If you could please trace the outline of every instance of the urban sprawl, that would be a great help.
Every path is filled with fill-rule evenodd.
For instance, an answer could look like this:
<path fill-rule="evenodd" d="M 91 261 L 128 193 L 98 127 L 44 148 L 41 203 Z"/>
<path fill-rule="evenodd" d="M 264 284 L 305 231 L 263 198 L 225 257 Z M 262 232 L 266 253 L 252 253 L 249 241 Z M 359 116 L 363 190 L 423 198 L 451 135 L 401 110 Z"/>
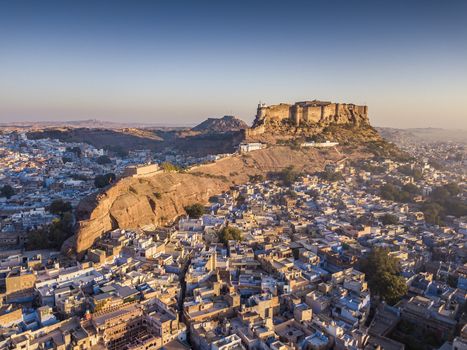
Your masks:
<path fill-rule="evenodd" d="M 66 143 L 51 139 L 29 140 L 23 133 L 11 132 L 0 135 L 1 192 L 0 203 L 0 349 L 197 349 L 210 350 L 365 349 L 467 349 L 467 282 L 465 153 L 464 146 L 451 143 L 401 145 L 414 158 L 397 160 L 383 158 L 357 161 L 348 160 L 326 165 L 323 172 L 303 175 L 290 166 L 267 176 L 252 177 L 250 182 L 213 197 L 208 205 L 195 203 L 186 208 L 188 215 L 180 218 L 174 225 L 149 231 L 116 229 L 100 237 L 79 261 L 59 251 L 76 219 L 73 212 L 80 200 L 123 176 L 149 175 L 154 171 L 172 171 L 167 166 L 182 167 L 213 161 L 225 155 L 196 158 L 167 153 L 155 154 L 148 150 L 130 151 L 127 155 L 82 143 Z M 242 144 L 239 152 L 256 152 L 263 144 Z M 306 143 L 303 147 L 335 147 L 337 143 L 325 142 L 321 145 Z"/>

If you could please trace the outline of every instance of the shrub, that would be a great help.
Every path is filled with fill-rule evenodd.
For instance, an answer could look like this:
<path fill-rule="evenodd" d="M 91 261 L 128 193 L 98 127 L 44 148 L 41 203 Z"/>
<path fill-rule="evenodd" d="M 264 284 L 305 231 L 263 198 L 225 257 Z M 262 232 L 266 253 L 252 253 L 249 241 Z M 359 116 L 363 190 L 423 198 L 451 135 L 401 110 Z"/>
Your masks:
<path fill-rule="evenodd" d="M 103 188 L 114 182 L 116 179 L 116 177 L 114 173 L 106 173 L 108 174 L 101 175 L 97 175 L 94 180 L 94 183 L 97 188 Z"/>
<path fill-rule="evenodd" d="M 98 164 L 103 165 L 109 164 L 111 163 L 111 159 L 106 155 L 101 155 L 103 156 L 99 156 L 96 161 Z"/>
<path fill-rule="evenodd" d="M 385 214 L 381 219 L 382 222 L 384 226 L 389 225 L 394 225 L 398 223 L 399 222 L 398 217 L 392 214 Z"/>
<path fill-rule="evenodd" d="M 57 215 L 62 215 L 66 212 L 71 212 L 72 208 L 71 204 L 60 199 L 53 201 L 48 208 L 49 212 L 50 212 Z"/>
<path fill-rule="evenodd" d="M 2 186 L 0 190 L 0 197 L 5 197 L 9 199 L 10 198 L 15 194 L 15 191 L 12 186 L 11 186 L 7 184 L 7 185 Z"/>
<path fill-rule="evenodd" d="M 166 172 L 174 172 L 181 171 L 182 169 L 182 168 L 176 165 L 169 162 L 164 162 L 159 166 Z"/>
<path fill-rule="evenodd" d="M 205 208 L 202 204 L 198 203 L 196 203 L 189 206 L 184 207 L 184 208 L 186 212 L 189 216 L 190 218 L 194 218 L 196 219 L 201 217 L 206 212 Z"/>
<path fill-rule="evenodd" d="M 242 240 L 242 236 L 241 231 L 237 228 L 228 226 L 224 226 L 220 231 L 218 231 L 217 235 L 220 242 L 221 242 L 225 245 L 227 245 L 229 240 L 241 241 Z"/>

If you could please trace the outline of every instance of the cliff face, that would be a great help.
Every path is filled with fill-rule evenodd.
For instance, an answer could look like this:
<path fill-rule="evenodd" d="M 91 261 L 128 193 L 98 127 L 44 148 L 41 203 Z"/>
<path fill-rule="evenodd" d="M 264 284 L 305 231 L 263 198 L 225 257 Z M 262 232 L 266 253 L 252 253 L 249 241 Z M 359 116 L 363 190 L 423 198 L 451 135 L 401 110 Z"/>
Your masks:
<path fill-rule="evenodd" d="M 206 203 L 210 197 L 228 190 L 234 184 L 247 183 L 250 175 L 265 174 L 271 171 L 276 171 L 291 165 L 298 169 L 309 172 L 321 170 L 327 163 L 336 161 L 345 157 L 340 153 L 334 150 L 323 152 L 313 149 L 294 150 L 285 146 L 275 146 L 266 149 L 255 151 L 243 156 L 238 155 L 223 159 L 215 163 L 196 167 L 185 173 L 160 173 L 151 177 L 139 178 L 127 178 L 123 179 L 96 198 L 91 198 L 81 203 L 78 209 L 79 223 L 79 228 L 74 240 L 74 248 L 77 253 L 81 253 L 90 247 L 97 238 L 104 233 L 115 228 L 151 228 L 172 221 L 178 216 L 184 214 L 184 206 L 197 202 Z M 365 155 L 354 151 L 351 156 L 360 157 Z"/>

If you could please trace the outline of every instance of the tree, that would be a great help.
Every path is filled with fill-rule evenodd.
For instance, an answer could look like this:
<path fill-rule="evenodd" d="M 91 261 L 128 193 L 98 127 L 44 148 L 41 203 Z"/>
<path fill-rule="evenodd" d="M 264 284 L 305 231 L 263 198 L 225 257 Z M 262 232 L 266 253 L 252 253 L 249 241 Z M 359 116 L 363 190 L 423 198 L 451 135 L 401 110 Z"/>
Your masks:
<path fill-rule="evenodd" d="M 426 222 L 432 224 L 438 225 L 442 223 L 441 216 L 442 218 L 443 212 L 443 207 L 437 203 L 435 202 L 427 202 L 423 204 L 422 209 L 424 216 Z"/>
<path fill-rule="evenodd" d="M 241 241 L 242 240 L 242 236 L 241 232 L 238 228 L 229 226 L 225 226 L 219 231 L 218 231 L 217 235 L 220 242 L 221 242 L 225 245 L 227 245 L 229 240 Z"/>
<path fill-rule="evenodd" d="M 392 305 L 398 302 L 407 292 L 407 286 L 404 277 L 400 275 L 400 267 L 397 259 L 389 255 L 390 251 L 386 248 L 375 247 L 368 255 L 368 256 L 360 261 L 360 269 L 365 273 L 372 296 L 375 300 L 383 300 Z"/>
<path fill-rule="evenodd" d="M 311 189 L 307 191 L 306 194 L 308 194 L 312 199 L 316 199 L 320 196 L 320 192 L 316 189 Z"/>
<path fill-rule="evenodd" d="M 181 170 L 181 168 L 180 167 L 169 162 L 164 162 L 159 166 L 166 172 L 176 172 Z"/>
<path fill-rule="evenodd" d="M 123 147 L 124 146 L 118 145 L 106 145 L 105 144 L 104 149 L 111 152 L 113 152 L 111 153 L 121 158 L 124 158 L 128 156 L 129 154 L 128 150 Z"/>
<path fill-rule="evenodd" d="M 418 188 L 410 186 L 411 185 L 406 185 L 401 189 L 390 183 L 388 183 L 381 186 L 380 190 L 380 194 L 382 198 L 387 200 L 401 202 L 410 202 L 412 199 L 414 194 L 413 191 L 418 191 Z"/>
<path fill-rule="evenodd" d="M 75 154 L 79 159 L 81 156 L 82 152 L 80 147 L 76 146 L 74 147 L 68 147 L 65 149 L 69 152 L 75 153 Z"/>
<path fill-rule="evenodd" d="M 94 183 L 97 188 L 102 188 L 107 186 L 115 181 L 116 177 L 114 173 L 106 173 L 108 174 L 101 175 L 97 175 L 94 180 Z"/>
<path fill-rule="evenodd" d="M 432 224 L 442 225 L 446 216 L 451 215 L 458 217 L 467 215 L 467 205 L 466 201 L 456 196 L 461 192 L 457 183 L 450 183 L 445 185 L 437 187 L 433 190 L 428 201 L 423 204 L 422 209 L 425 216 L 425 221 Z"/>
<path fill-rule="evenodd" d="M 398 189 L 393 185 L 389 183 L 385 184 L 380 187 L 380 194 L 382 198 L 386 200 L 394 201 L 397 199 L 395 199 L 397 195 Z"/>
<path fill-rule="evenodd" d="M 189 206 L 184 207 L 184 208 L 186 212 L 189 216 L 190 218 L 194 218 L 197 219 L 201 217 L 206 212 L 204 207 L 203 205 L 199 203 L 196 203 Z"/>
<path fill-rule="evenodd" d="M 384 226 L 388 225 L 394 225 L 398 223 L 399 221 L 397 216 L 387 213 L 389 214 L 385 214 L 381 219 L 382 222 Z"/>
<path fill-rule="evenodd" d="M 419 188 L 415 185 L 411 183 L 408 183 L 402 187 L 402 191 L 404 191 L 414 195 L 419 193 Z"/>
<path fill-rule="evenodd" d="M 461 191 L 458 184 L 456 183 L 451 183 L 444 185 L 444 188 L 448 191 L 451 196 L 455 196 L 459 194 Z"/>
<path fill-rule="evenodd" d="M 301 175 L 298 171 L 294 170 L 294 166 L 289 166 L 278 172 L 273 173 L 269 173 L 271 177 L 277 178 L 281 181 L 284 186 L 291 186 L 294 182 L 298 180 Z"/>
<path fill-rule="evenodd" d="M 402 166 L 398 168 L 398 170 L 399 172 L 404 175 L 413 177 L 415 180 L 419 180 L 422 179 L 422 171 L 421 169 L 409 166 Z"/>
<path fill-rule="evenodd" d="M 26 245 L 26 249 L 30 250 L 45 249 L 60 249 L 63 244 L 73 233 L 73 215 L 69 212 L 65 212 L 59 219 L 55 219 L 51 224 L 46 227 L 39 230 L 33 231 L 29 233 L 28 237 L 28 241 Z"/>
<path fill-rule="evenodd" d="M 10 185 L 6 184 L 7 185 L 2 186 L 0 190 L 0 197 L 5 197 L 9 199 L 10 198 L 15 194 L 15 192 L 14 188 Z"/>
<path fill-rule="evenodd" d="M 261 174 L 257 174 L 253 175 L 249 175 L 249 181 L 253 183 L 259 183 L 264 181 L 264 176 Z"/>
<path fill-rule="evenodd" d="M 62 215 L 66 212 L 71 212 L 72 208 L 71 204 L 60 199 L 56 200 L 54 200 L 50 205 L 48 209 L 51 213 L 58 215 Z"/>
<path fill-rule="evenodd" d="M 111 164 L 111 159 L 106 155 L 102 155 L 97 158 L 96 162 L 101 165 Z"/>
<path fill-rule="evenodd" d="M 345 179 L 344 178 L 343 176 L 340 172 L 336 172 L 327 170 L 318 174 L 321 179 L 332 182 L 333 182 Z"/>

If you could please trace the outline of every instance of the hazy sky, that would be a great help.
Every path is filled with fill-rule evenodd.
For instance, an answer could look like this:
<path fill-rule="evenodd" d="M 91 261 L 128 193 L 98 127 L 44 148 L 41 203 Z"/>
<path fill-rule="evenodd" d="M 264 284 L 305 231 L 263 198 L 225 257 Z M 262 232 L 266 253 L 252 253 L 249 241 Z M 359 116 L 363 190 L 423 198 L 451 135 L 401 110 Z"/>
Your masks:
<path fill-rule="evenodd" d="M 272 104 L 313 98 L 369 105 L 370 121 L 377 126 L 467 128 L 467 0 L 411 1 L 346 0 L 300 1 L 241 1 L 203 0 L 183 1 L 46 1 L 0 0 L 0 121 L 100 119 L 104 120 L 177 124 L 194 124 L 208 117 L 234 114 L 251 123 L 259 100 Z"/>

